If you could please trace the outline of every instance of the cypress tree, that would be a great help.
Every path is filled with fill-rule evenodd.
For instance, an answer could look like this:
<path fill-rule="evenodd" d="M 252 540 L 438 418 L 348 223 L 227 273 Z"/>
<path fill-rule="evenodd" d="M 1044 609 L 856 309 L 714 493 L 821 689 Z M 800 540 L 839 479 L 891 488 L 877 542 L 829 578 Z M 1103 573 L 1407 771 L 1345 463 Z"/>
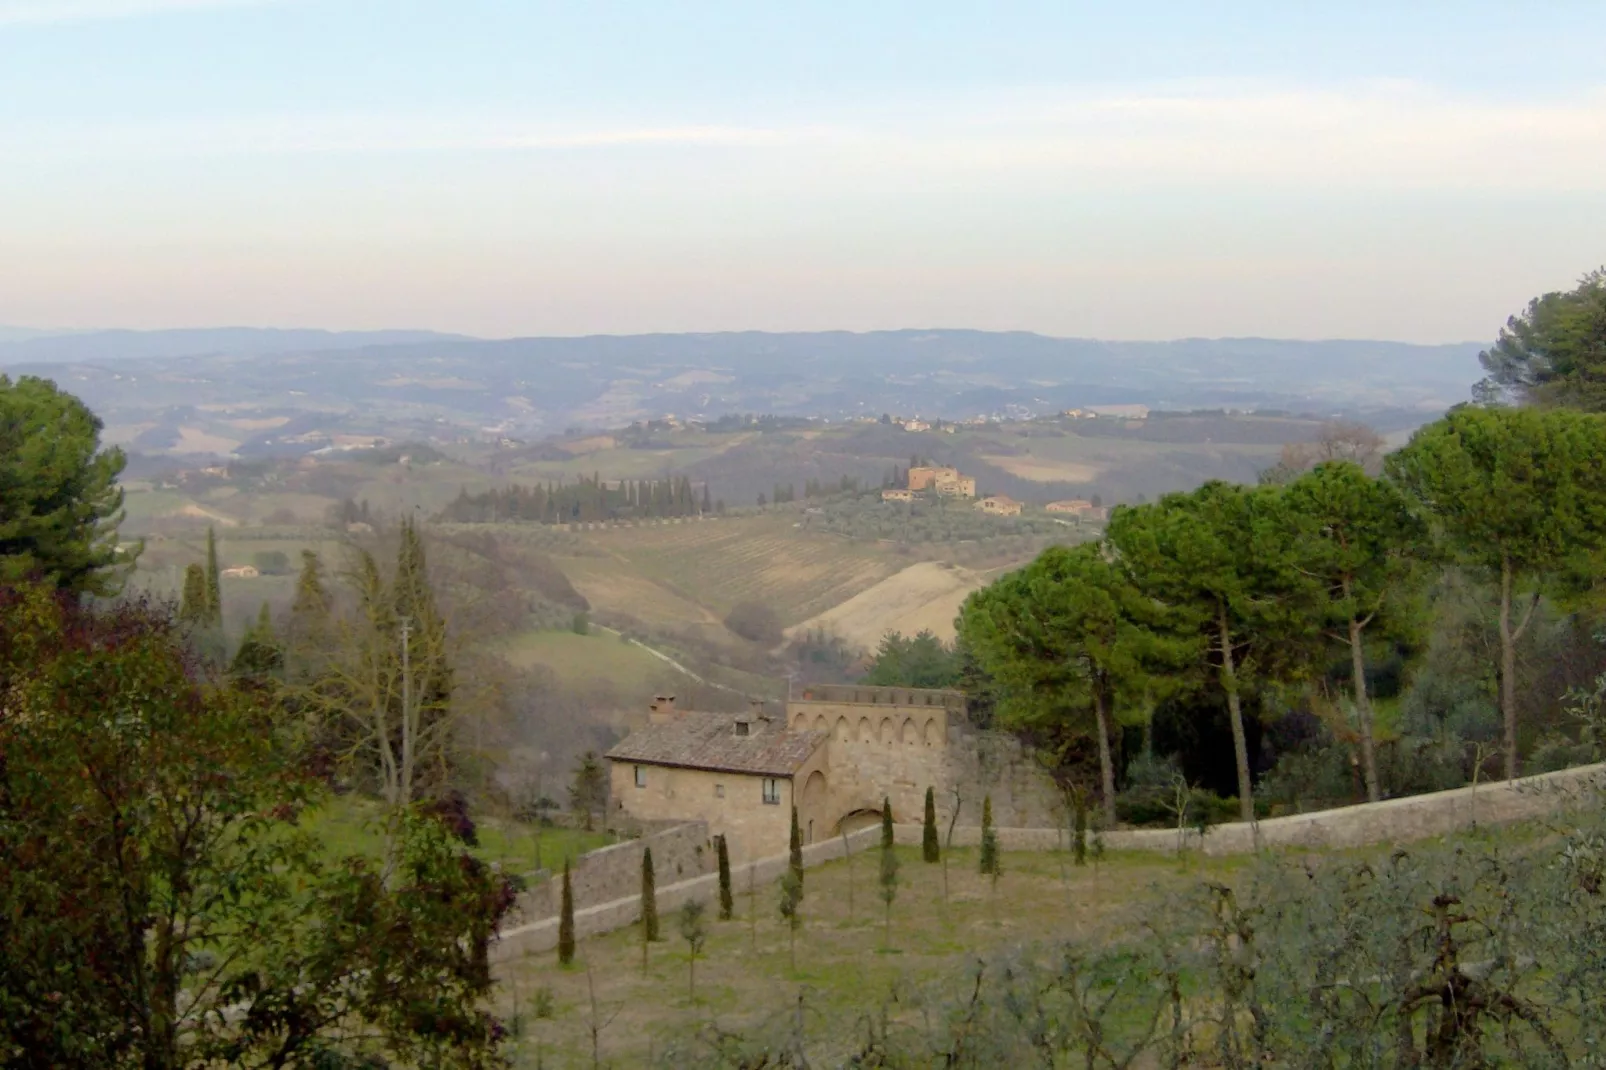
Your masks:
<path fill-rule="evenodd" d="M 719 889 L 719 920 L 732 920 L 734 910 L 729 853 L 726 838 L 723 834 L 716 837 Z"/>
<path fill-rule="evenodd" d="M 997 835 L 993 825 L 991 800 L 990 795 L 984 796 L 979 863 L 980 874 L 991 876 L 996 884 L 997 877 L 1001 874 L 1001 865 Z"/>
<path fill-rule="evenodd" d="M 929 864 L 934 864 L 940 862 L 940 850 L 936 818 L 936 812 L 933 787 L 928 786 L 925 798 L 924 821 L 922 844 L 923 861 Z"/>
<path fill-rule="evenodd" d="M 205 578 L 205 592 L 207 616 L 206 622 L 214 626 L 221 626 L 222 620 L 220 577 L 215 534 L 215 529 L 209 525 L 207 533 L 207 554 Z"/>
<path fill-rule="evenodd" d="M 890 945 L 890 927 L 892 907 L 897 895 L 899 862 L 895 852 L 893 820 L 889 799 L 884 798 L 882 817 L 882 829 L 879 878 L 880 892 L 885 908 L 885 929 L 886 939 Z"/>
<path fill-rule="evenodd" d="M 793 806 L 791 812 L 791 821 L 789 843 L 789 868 L 796 878 L 801 898 L 803 883 L 803 862 L 800 832 L 797 808 Z"/>
<path fill-rule="evenodd" d="M 574 904 L 569 862 L 566 858 L 562 875 L 560 917 L 558 949 L 560 965 L 570 965 L 574 959 L 576 943 L 575 938 Z"/>
<path fill-rule="evenodd" d="M 656 901 L 654 868 L 650 848 L 645 848 L 643 854 L 641 884 L 641 916 L 644 942 L 655 942 L 660 939 L 659 924 Z"/>
<path fill-rule="evenodd" d="M 207 623 L 209 613 L 205 571 L 201 565 L 193 563 L 186 567 L 179 614 L 180 620 L 198 625 Z"/>

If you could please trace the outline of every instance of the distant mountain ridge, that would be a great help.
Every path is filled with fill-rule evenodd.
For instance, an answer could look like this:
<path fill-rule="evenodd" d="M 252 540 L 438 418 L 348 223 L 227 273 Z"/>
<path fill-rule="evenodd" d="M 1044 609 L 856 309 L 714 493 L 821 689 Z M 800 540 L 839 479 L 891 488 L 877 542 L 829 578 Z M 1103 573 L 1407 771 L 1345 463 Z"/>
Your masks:
<path fill-rule="evenodd" d="M 1477 342 L 1432 345 L 1356 340 L 1305 341 L 1247 338 L 1130 342 L 1054 338 L 1033 333 L 919 329 L 867 332 L 744 332 L 482 339 L 420 331 L 342 332 L 226 328 L 176 331 L 106 331 L 0 341 L 0 369 L 55 378 L 98 410 L 113 435 L 147 449 L 258 453 L 308 450 L 349 438 L 531 438 L 569 427 L 609 428 L 672 414 L 687 419 L 749 412 L 840 419 L 888 414 L 957 419 L 986 415 L 1027 416 L 1087 405 L 1134 403 L 1162 409 L 1274 409 L 1315 414 L 1433 413 L 1463 399 L 1480 375 Z"/>
<path fill-rule="evenodd" d="M 113 329 L 78 332 L 45 332 L 22 328 L 0 328 L 0 364 L 17 363 L 173 358 L 191 356 L 253 356 L 314 350 L 336 350 L 438 341 L 468 340 L 468 336 L 411 330 L 345 331 L 302 329 L 227 327 L 154 330 Z"/>

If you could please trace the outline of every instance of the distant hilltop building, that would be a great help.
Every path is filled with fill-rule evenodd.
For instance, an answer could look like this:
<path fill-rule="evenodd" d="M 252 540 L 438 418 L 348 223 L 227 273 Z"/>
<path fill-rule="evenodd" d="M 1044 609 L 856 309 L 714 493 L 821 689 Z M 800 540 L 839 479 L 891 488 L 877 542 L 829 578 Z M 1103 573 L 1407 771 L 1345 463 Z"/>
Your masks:
<path fill-rule="evenodd" d="M 912 502 L 914 497 L 914 492 L 910 490 L 901 488 L 891 488 L 882 490 L 882 501 Z"/>
<path fill-rule="evenodd" d="M 877 822 L 885 797 L 898 821 L 919 821 L 926 789 L 932 788 L 945 815 L 952 815 L 956 791 L 960 802 L 959 823 L 978 825 L 983 795 L 991 797 L 998 824 L 1022 827 L 1056 827 L 1059 803 L 1053 783 L 1012 736 L 974 728 L 967 720 L 965 695 L 956 691 L 845 685 L 811 685 L 786 703 L 784 716 L 757 704 L 743 714 L 682 710 L 672 696 L 659 696 L 650 704 L 648 721 L 609 751 L 611 812 L 649 824 L 690 820 L 706 821 L 710 835 L 726 835 L 734 860 L 743 861 L 781 852 L 788 839 L 793 806 L 805 844 Z"/>
<path fill-rule="evenodd" d="M 931 430 L 931 426 L 928 422 L 915 418 L 912 419 L 904 420 L 901 425 L 905 431 L 920 432 Z"/>
<path fill-rule="evenodd" d="M 974 478 L 965 476 L 953 467 L 914 466 L 909 469 L 907 479 L 908 490 L 912 492 L 933 491 L 941 496 L 971 498 L 976 497 L 976 483 Z"/>
<path fill-rule="evenodd" d="M 976 503 L 976 508 L 988 514 L 1002 516 L 1019 516 L 1023 509 L 1023 504 L 1006 495 L 993 495 L 982 499 Z"/>

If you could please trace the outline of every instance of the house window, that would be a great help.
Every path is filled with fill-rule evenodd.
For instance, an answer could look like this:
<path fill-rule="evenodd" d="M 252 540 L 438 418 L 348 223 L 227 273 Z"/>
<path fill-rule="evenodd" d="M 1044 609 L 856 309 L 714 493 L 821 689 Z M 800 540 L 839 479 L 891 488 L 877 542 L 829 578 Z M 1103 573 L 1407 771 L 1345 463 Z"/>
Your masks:
<path fill-rule="evenodd" d="M 764 804 L 779 805 L 780 799 L 779 780 L 774 778 L 765 778 L 762 782 L 762 800 Z"/>
<path fill-rule="evenodd" d="M 735 725 L 735 734 L 738 736 L 749 736 L 749 723 L 745 721 L 737 721 Z"/>
<path fill-rule="evenodd" d="M 644 788 L 646 785 L 646 773 L 644 767 L 638 765 L 634 767 L 634 783 L 637 788 Z"/>
<path fill-rule="evenodd" d="M 725 798 L 725 786 L 721 783 L 716 783 L 714 786 L 714 794 L 716 798 Z"/>

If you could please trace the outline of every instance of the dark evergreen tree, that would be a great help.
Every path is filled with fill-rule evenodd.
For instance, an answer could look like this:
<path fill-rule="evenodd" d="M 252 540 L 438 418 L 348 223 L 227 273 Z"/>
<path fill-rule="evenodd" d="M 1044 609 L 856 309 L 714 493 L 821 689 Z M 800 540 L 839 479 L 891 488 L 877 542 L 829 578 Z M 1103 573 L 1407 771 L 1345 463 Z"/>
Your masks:
<path fill-rule="evenodd" d="M 893 817 L 889 799 L 884 797 L 883 803 L 879 879 L 879 891 L 884 903 L 885 935 L 890 944 L 890 927 L 892 907 L 898 893 L 899 879 L 899 861 L 896 854 Z"/>
<path fill-rule="evenodd" d="M 797 809 L 794 805 L 791 810 L 791 820 L 789 838 L 789 867 L 796 876 L 800 891 L 800 896 L 803 883 L 803 873 L 804 867 L 799 822 Z"/>
<path fill-rule="evenodd" d="M 562 877 L 558 949 L 560 965 L 568 965 L 573 962 L 576 948 L 574 909 L 574 902 L 569 861 L 565 859 Z"/>
<path fill-rule="evenodd" d="M 209 609 L 206 588 L 206 577 L 203 566 L 193 563 L 186 567 L 179 613 L 180 619 L 193 626 L 204 626 L 209 620 Z"/>
<path fill-rule="evenodd" d="M 930 864 L 939 863 L 941 856 L 936 817 L 936 812 L 933 787 L 928 786 L 925 798 L 922 850 L 923 861 Z"/>
<path fill-rule="evenodd" d="M 641 912 L 643 939 L 648 942 L 657 942 L 660 937 L 655 888 L 655 875 L 650 846 L 643 851 L 641 874 Z"/>
<path fill-rule="evenodd" d="M 214 627 L 222 627 L 222 612 L 219 567 L 216 544 L 215 531 L 210 525 L 207 530 L 207 551 L 205 581 L 206 610 L 207 614 L 206 623 Z"/>
<path fill-rule="evenodd" d="M 719 920 L 732 920 L 734 908 L 730 860 L 726 835 L 720 834 L 716 839 L 719 891 Z"/>
<path fill-rule="evenodd" d="M 984 796 L 979 859 L 979 870 L 981 874 L 989 876 L 996 882 L 1001 873 L 1001 861 L 997 833 L 993 826 L 993 816 L 990 795 Z"/>

